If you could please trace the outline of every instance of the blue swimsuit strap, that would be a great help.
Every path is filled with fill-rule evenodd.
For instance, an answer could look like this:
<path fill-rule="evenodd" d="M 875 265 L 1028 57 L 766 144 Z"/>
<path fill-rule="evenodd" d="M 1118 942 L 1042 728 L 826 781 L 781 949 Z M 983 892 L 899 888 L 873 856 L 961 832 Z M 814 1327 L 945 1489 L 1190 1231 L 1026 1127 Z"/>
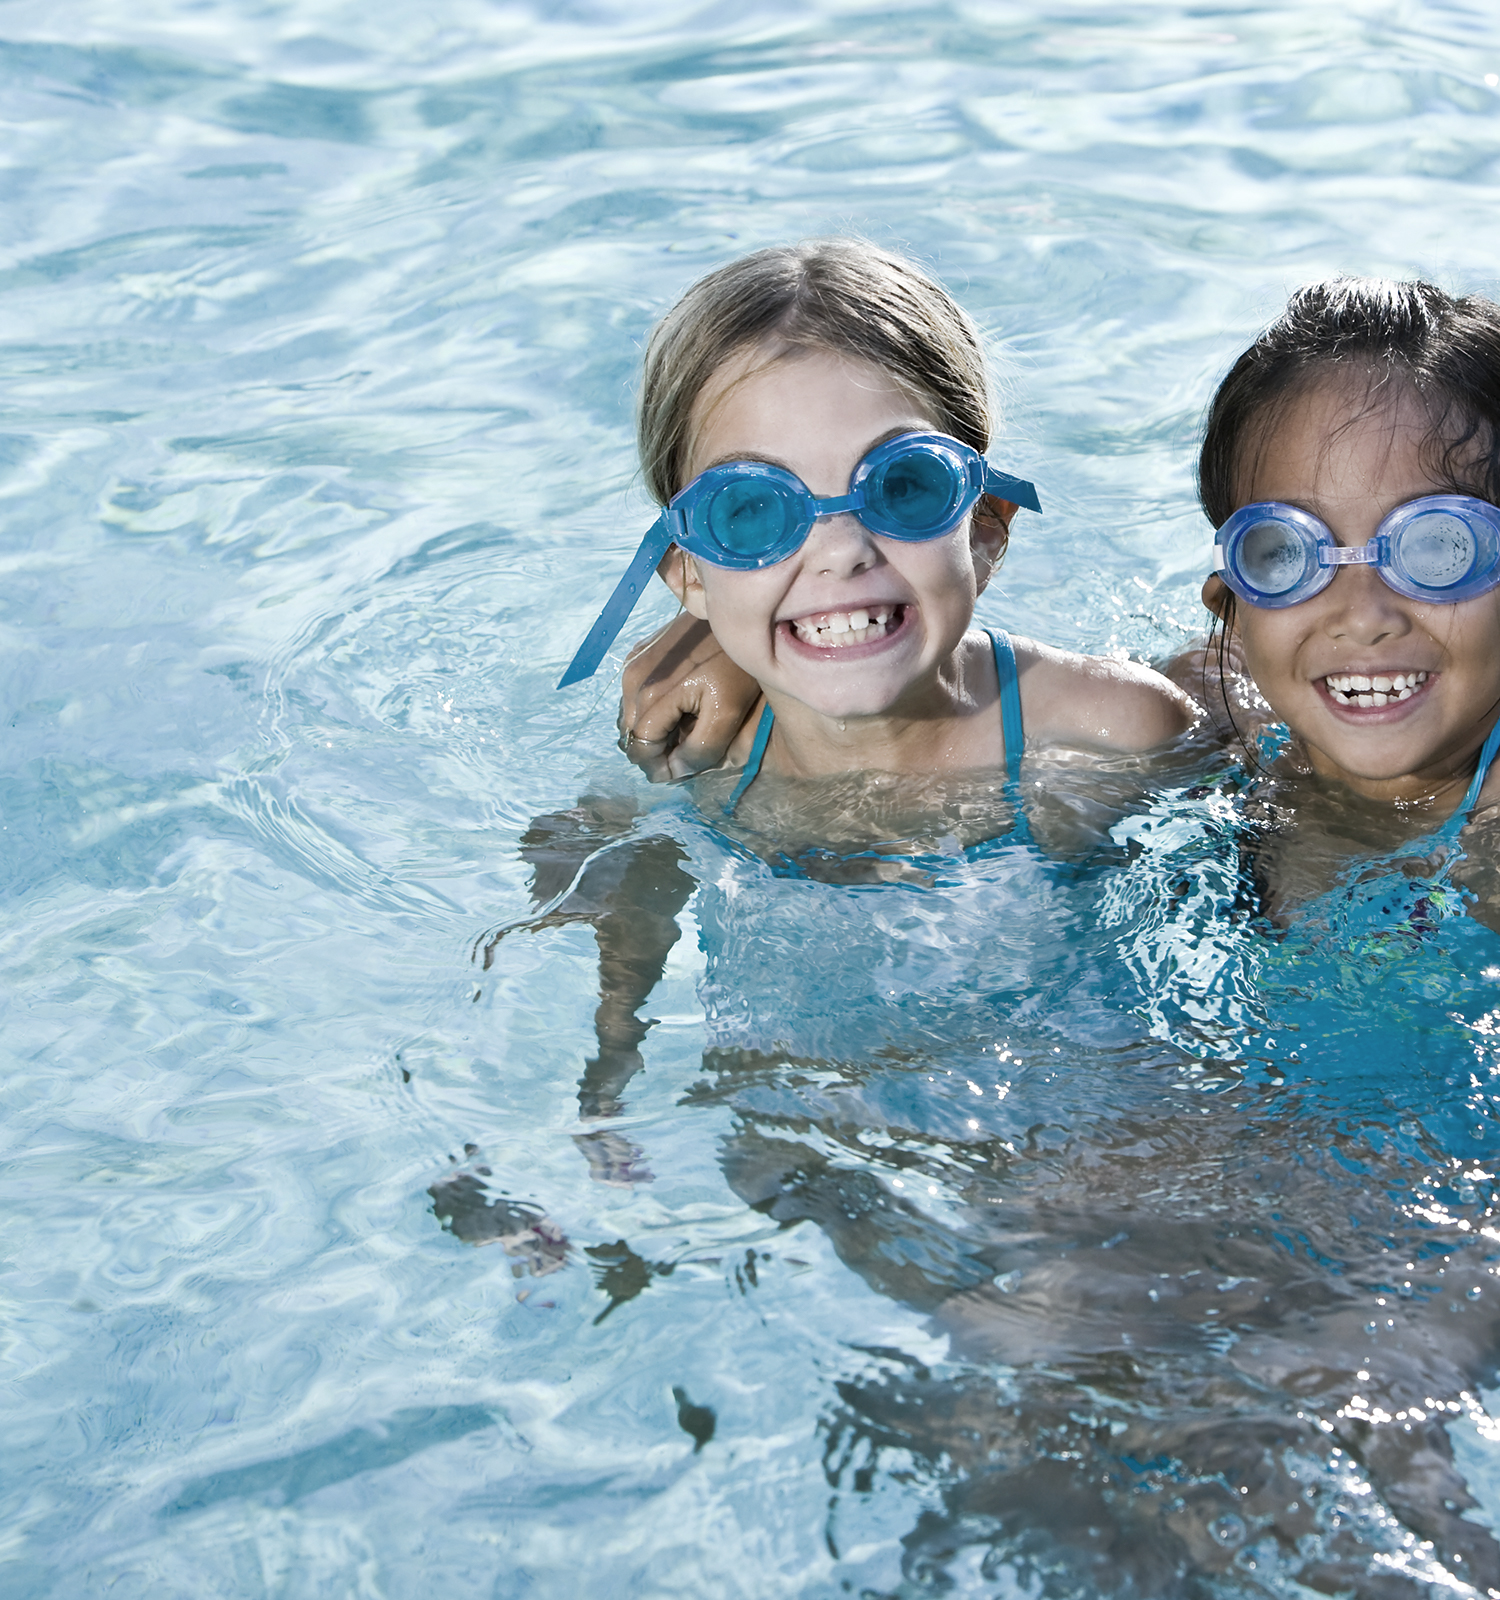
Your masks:
<path fill-rule="evenodd" d="M 724 811 L 726 815 L 732 815 L 740 799 L 759 774 L 774 724 L 774 713 L 768 701 L 763 707 L 750 753 L 741 774 L 739 781 L 725 804 Z"/>
<path fill-rule="evenodd" d="M 1013 646 L 1009 637 L 1003 630 L 987 629 L 992 642 L 998 678 L 1004 747 L 1008 785 L 1018 782 L 1024 745 L 1017 665 Z M 768 702 L 761 713 L 752 747 L 738 782 L 725 804 L 724 814 L 732 815 L 740 799 L 759 775 L 774 724 L 774 713 Z"/>
<path fill-rule="evenodd" d="M 1463 799 L 1458 809 L 1449 820 L 1447 826 L 1455 831 L 1462 828 L 1477 803 L 1491 766 L 1500 747 L 1500 720 L 1491 730 L 1481 750 L 1476 770 Z"/>
<path fill-rule="evenodd" d="M 991 638 L 998 678 L 1007 781 L 1012 784 L 1018 783 L 1024 747 L 1024 735 L 1016 658 L 1012 642 L 1004 630 L 986 629 Z"/>

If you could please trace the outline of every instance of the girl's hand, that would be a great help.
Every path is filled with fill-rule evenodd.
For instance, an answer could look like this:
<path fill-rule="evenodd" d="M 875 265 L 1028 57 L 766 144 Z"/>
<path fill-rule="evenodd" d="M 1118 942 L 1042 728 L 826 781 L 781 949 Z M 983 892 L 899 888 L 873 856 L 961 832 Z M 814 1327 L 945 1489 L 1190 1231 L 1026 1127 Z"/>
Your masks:
<path fill-rule="evenodd" d="M 707 623 L 683 613 L 630 651 L 623 674 L 621 706 L 618 720 L 621 750 L 654 782 L 675 781 L 721 764 L 734 741 L 759 704 L 760 686 L 723 654 Z"/>

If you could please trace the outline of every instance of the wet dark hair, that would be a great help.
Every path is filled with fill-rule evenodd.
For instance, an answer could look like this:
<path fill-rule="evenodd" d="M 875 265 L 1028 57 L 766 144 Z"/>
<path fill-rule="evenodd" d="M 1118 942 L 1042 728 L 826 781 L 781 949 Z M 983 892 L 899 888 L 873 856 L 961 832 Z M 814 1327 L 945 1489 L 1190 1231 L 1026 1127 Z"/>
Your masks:
<path fill-rule="evenodd" d="M 1403 388 L 1419 402 L 1431 422 L 1425 448 L 1432 475 L 1452 489 L 1500 504 L 1500 306 L 1480 296 L 1453 297 L 1428 282 L 1363 278 L 1336 278 L 1299 287 L 1281 315 L 1232 366 L 1211 402 L 1199 463 L 1199 499 L 1212 525 L 1219 528 L 1239 505 L 1257 453 L 1282 415 L 1304 394 L 1326 382 L 1364 384 L 1367 408 L 1382 407 Z"/>

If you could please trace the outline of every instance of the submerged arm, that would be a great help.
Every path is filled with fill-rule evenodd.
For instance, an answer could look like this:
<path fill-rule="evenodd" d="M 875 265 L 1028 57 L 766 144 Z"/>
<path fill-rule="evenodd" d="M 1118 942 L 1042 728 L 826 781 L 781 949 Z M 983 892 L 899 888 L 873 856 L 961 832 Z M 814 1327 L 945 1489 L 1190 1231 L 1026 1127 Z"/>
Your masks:
<path fill-rule="evenodd" d="M 619 1114 L 624 1087 L 643 1064 L 639 1048 L 653 1022 L 639 1018 L 638 1012 L 660 980 L 668 957 L 681 933 L 676 919 L 696 885 L 682 865 L 687 855 L 673 839 L 658 837 L 634 841 L 611 852 L 624 858 L 610 867 L 618 872 L 607 907 L 592 918 L 599 954 L 599 1005 L 595 1014 L 597 1054 L 587 1061 L 578 1096 L 583 1117 L 609 1117 Z"/>
<path fill-rule="evenodd" d="M 1453 871 L 1454 879 L 1474 897 L 1468 906 L 1469 914 L 1493 930 L 1500 932 L 1500 803 L 1500 795 L 1490 800 L 1495 785 L 1488 783 L 1470 822 L 1463 831 L 1461 841 L 1462 854 Z"/>
<path fill-rule="evenodd" d="M 501 939 L 511 933 L 581 922 L 592 926 L 599 951 L 599 1003 L 595 1015 L 596 1054 L 587 1061 L 579 1089 L 580 1113 L 586 1118 L 617 1116 L 626 1084 L 642 1064 L 639 1048 L 652 1024 L 636 1015 L 661 977 L 667 958 L 681 934 L 676 919 L 696 885 L 682 866 L 687 855 L 673 839 L 661 835 L 638 837 L 631 832 L 635 816 L 603 802 L 586 802 L 571 811 L 538 817 L 521 840 L 521 854 L 533 867 L 532 896 L 540 914 L 500 930 L 481 946 L 484 968 L 490 968 Z"/>

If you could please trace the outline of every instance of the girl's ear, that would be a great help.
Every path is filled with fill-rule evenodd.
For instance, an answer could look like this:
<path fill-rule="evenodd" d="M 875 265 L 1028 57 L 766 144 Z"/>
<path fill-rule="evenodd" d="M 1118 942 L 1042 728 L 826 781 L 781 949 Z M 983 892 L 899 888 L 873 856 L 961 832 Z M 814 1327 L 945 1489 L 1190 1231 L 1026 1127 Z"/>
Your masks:
<path fill-rule="evenodd" d="M 707 621 L 707 610 L 701 577 L 695 558 L 675 544 L 669 547 L 657 568 L 658 574 L 677 597 L 680 603 L 692 616 Z"/>
<path fill-rule="evenodd" d="M 1201 592 L 1202 601 L 1207 609 L 1228 626 L 1233 617 L 1233 597 L 1232 593 L 1217 574 L 1212 574 L 1205 580 Z"/>
<path fill-rule="evenodd" d="M 982 593 L 1003 559 L 1008 545 L 1009 525 L 1018 507 L 1014 503 L 991 496 L 984 496 L 977 503 L 971 518 L 970 540 L 976 578 L 976 592 Z"/>

